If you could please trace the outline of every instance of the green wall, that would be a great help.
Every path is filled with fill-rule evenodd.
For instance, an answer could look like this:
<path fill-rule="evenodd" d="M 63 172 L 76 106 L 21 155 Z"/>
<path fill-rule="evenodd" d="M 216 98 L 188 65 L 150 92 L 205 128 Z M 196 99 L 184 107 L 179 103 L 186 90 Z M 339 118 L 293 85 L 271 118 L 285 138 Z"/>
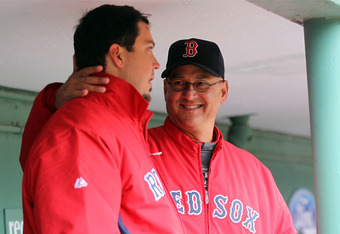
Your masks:
<path fill-rule="evenodd" d="M 12 89 L 0 86 L 0 181 L 0 233 L 5 233 L 5 212 L 8 219 L 11 213 L 16 214 L 17 210 L 21 208 L 21 189 L 22 171 L 19 162 L 19 158 L 22 132 L 34 99 L 37 93 L 23 90 Z M 244 148 L 260 159 L 271 171 L 283 196 L 288 203 L 294 191 L 301 187 L 307 188 L 312 192 L 314 191 L 313 180 L 313 168 L 311 147 L 311 143 L 310 139 L 306 138 L 270 132 L 260 131 L 252 129 Z M 164 113 L 155 113 L 148 127 L 158 126 L 162 124 L 166 116 Z M 230 127 L 226 124 L 220 123 L 216 123 L 227 138 Z M 21 233 L 20 227 L 13 225 L 12 233 Z M 14 215 L 18 220 L 20 215 Z"/>
<path fill-rule="evenodd" d="M 313 174 L 313 166 L 312 155 L 311 140 L 307 138 L 276 133 L 253 130 L 249 141 L 245 149 L 255 155 L 270 169 L 277 184 L 283 196 L 288 204 L 290 198 L 295 190 L 302 187 L 306 188 L 312 192 L 314 192 Z"/>
<path fill-rule="evenodd" d="M 22 132 L 24 126 L 31 108 L 34 98 L 36 94 L 32 92 L 28 92 L 20 90 L 11 89 L 0 86 L 0 164 L 0 233 L 5 233 L 5 211 L 7 214 L 12 213 L 13 209 L 21 208 L 21 191 L 22 171 L 19 162 L 19 158 L 21 142 Z M 21 233 L 21 226 L 12 226 L 12 233 Z"/>

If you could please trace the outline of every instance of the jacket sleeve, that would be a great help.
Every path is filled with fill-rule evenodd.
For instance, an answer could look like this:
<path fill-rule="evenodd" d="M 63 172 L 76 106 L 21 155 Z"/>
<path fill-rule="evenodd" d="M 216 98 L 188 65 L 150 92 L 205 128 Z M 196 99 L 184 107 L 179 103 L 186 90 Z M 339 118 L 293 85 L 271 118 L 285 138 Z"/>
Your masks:
<path fill-rule="evenodd" d="M 276 233 L 289 234 L 298 234 L 298 233 L 295 228 L 293 223 L 291 214 L 285 202 L 281 202 L 283 203 L 279 204 L 281 209 L 280 209 L 281 211 L 278 216 L 276 230 L 275 234 Z"/>
<path fill-rule="evenodd" d="M 24 224 L 31 225 L 34 233 L 47 233 L 51 234 L 64 233 L 119 233 L 118 225 L 118 218 L 121 200 L 121 184 L 120 175 L 118 167 L 119 163 L 117 159 L 108 149 L 104 140 L 92 133 L 84 131 L 75 128 L 61 131 L 56 134 L 49 134 L 43 137 L 40 134 L 29 155 L 39 159 L 31 161 L 31 157 L 25 169 L 23 183 L 25 187 L 24 195 Z M 30 207 L 26 205 L 31 203 Z"/>
<path fill-rule="evenodd" d="M 20 163 L 23 170 L 24 170 L 24 166 L 28 156 L 28 153 L 34 141 L 37 137 L 41 129 L 56 110 L 55 107 L 55 96 L 58 89 L 63 83 L 53 83 L 46 86 L 37 96 L 34 102 L 23 132 L 21 148 L 20 157 Z"/>
<path fill-rule="evenodd" d="M 276 210 L 275 215 L 273 215 L 274 219 L 273 220 L 275 224 L 274 227 L 273 233 L 288 234 L 298 234 L 298 233 L 295 229 L 291 214 L 286 202 L 285 201 L 276 183 L 274 178 L 271 173 L 269 169 L 264 166 L 268 173 L 267 176 L 270 180 L 270 181 L 266 187 L 273 191 L 272 197 L 275 198 L 276 203 L 272 205 L 275 206 Z M 273 206 L 271 209 L 273 210 Z"/>

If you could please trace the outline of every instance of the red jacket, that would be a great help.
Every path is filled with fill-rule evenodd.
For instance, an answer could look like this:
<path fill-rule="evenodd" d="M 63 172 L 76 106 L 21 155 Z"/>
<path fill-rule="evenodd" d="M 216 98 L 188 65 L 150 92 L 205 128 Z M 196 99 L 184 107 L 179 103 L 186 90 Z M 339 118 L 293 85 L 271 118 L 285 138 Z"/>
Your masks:
<path fill-rule="evenodd" d="M 209 188 L 209 203 L 205 206 L 204 187 L 200 157 L 200 145 L 178 129 L 167 119 L 164 125 L 153 129 L 149 129 L 149 141 L 154 161 L 161 176 L 171 193 L 183 220 L 188 233 L 271 233 L 297 233 L 294 229 L 288 209 L 275 183 L 269 170 L 253 156 L 245 151 L 236 147 L 224 140 L 220 131 L 215 127 L 214 134 L 217 140 L 217 145 L 210 165 Z M 55 93 L 61 84 L 51 84 L 39 94 L 35 101 L 31 114 L 28 120 L 29 125 L 25 128 L 20 159 L 22 164 L 25 160 L 27 151 L 40 128 L 52 114 L 53 110 Z M 38 113 L 44 113 L 39 120 Z"/>
<path fill-rule="evenodd" d="M 166 184 L 178 208 L 178 212 L 182 215 L 183 221 L 188 233 L 231 233 L 235 234 L 246 233 L 275 234 L 286 234 L 297 233 L 294 228 L 289 210 L 275 183 L 270 171 L 258 160 L 251 154 L 225 141 L 220 131 L 215 126 L 214 135 L 217 143 L 210 164 L 208 182 L 208 202 L 205 197 L 205 191 L 200 157 L 201 145 L 193 140 L 186 134 L 181 131 L 167 118 L 163 126 L 149 129 L 150 152 L 156 165 Z"/>
<path fill-rule="evenodd" d="M 112 77 L 105 94 L 91 94 L 86 97 L 72 100 L 63 105 L 49 120 L 41 130 L 31 149 L 27 160 L 22 160 L 24 168 L 23 191 L 24 233 L 119 233 L 118 222 L 119 214 L 123 225 L 132 233 L 183 233 L 182 224 L 171 198 L 165 187 L 162 183 L 149 154 L 146 142 L 147 134 L 147 124 L 152 114 L 147 110 L 148 104 L 136 90 L 128 83 L 120 79 Z"/>

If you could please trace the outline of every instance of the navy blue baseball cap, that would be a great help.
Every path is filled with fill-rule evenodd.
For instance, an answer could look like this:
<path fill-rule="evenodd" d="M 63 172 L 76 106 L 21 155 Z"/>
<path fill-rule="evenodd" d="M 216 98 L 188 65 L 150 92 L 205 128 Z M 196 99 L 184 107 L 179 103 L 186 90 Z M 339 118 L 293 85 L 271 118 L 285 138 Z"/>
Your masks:
<path fill-rule="evenodd" d="M 222 54 L 217 44 L 213 42 L 194 38 L 189 39 L 185 39 L 174 42 L 169 48 L 167 64 L 166 65 L 166 69 L 162 72 L 161 77 L 164 78 L 168 77 L 169 73 L 178 66 L 191 64 L 199 67 L 203 69 L 213 75 L 217 77 L 221 77 L 224 79 L 225 68 L 224 67 L 224 62 Z"/>

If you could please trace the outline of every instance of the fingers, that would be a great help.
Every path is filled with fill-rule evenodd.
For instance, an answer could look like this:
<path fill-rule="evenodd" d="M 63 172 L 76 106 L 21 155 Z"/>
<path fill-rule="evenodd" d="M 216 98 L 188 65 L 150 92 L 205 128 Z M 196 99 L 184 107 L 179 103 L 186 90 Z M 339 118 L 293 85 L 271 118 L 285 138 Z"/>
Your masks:
<path fill-rule="evenodd" d="M 91 67 L 87 67 L 73 73 L 71 75 L 68 79 L 59 89 L 56 94 L 55 105 L 57 109 L 66 102 L 74 98 L 86 96 L 89 92 L 104 93 L 107 89 L 102 85 L 108 84 L 110 80 L 108 77 L 103 77 L 93 76 L 91 75 L 100 72 L 104 68 L 101 66 L 93 66 Z"/>
<path fill-rule="evenodd" d="M 99 72 L 103 70 L 103 67 L 101 66 L 90 66 L 92 67 L 87 67 L 83 68 L 77 72 L 74 73 L 76 73 L 80 76 L 78 77 L 83 77 L 90 76 L 92 74 Z"/>
<path fill-rule="evenodd" d="M 69 90 L 74 91 L 83 91 L 82 94 L 87 95 L 88 92 L 104 93 L 106 91 L 105 87 L 100 85 L 105 85 L 109 83 L 110 79 L 107 77 L 87 76 L 81 77 L 77 76 L 76 76 L 70 80 L 70 84 L 68 86 Z M 77 92 L 76 92 L 77 95 L 81 93 Z M 77 96 L 73 95 L 72 94 L 73 98 Z"/>
<path fill-rule="evenodd" d="M 102 71 L 102 66 L 93 66 L 91 67 L 87 67 L 75 72 L 73 72 L 65 83 L 71 83 L 75 82 L 75 83 L 79 82 L 79 78 L 84 78 L 89 77 L 93 74 Z"/>
<path fill-rule="evenodd" d="M 92 85 L 104 85 L 109 83 L 109 78 L 107 77 L 103 77 L 89 76 L 85 76 L 87 77 L 82 77 L 78 83 L 84 83 Z"/>
<path fill-rule="evenodd" d="M 79 97 L 85 96 L 90 92 L 86 89 L 83 89 L 79 90 L 73 90 L 73 91 L 71 90 L 64 98 L 68 100 Z"/>
<path fill-rule="evenodd" d="M 89 91 L 90 92 L 103 93 L 107 90 L 106 89 L 104 86 L 97 86 L 101 84 L 103 85 L 108 83 L 109 82 L 109 78 L 97 77 L 88 77 L 90 78 L 86 78 L 86 81 L 75 84 L 74 87 L 69 87 L 78 94 L 78 92 L 82 91 L 83 96 L 87 95 Z"/>
<path fill-rule="evenodd" d="M 65 83 L 70 86 L 73 86 L 77 89 L 89 89 L 89 91 L 98 92 L 103 92 L 103 88 L 92 87 L 91 85 L 104 85 L 109 83 L 109 78 L 105 77 L 99 77 L 91 75 L 101 71 L 103 70 L 102 66 L 94 66 L 90 67 L 87 67 L 73 73 L 68 79 Z"/>

